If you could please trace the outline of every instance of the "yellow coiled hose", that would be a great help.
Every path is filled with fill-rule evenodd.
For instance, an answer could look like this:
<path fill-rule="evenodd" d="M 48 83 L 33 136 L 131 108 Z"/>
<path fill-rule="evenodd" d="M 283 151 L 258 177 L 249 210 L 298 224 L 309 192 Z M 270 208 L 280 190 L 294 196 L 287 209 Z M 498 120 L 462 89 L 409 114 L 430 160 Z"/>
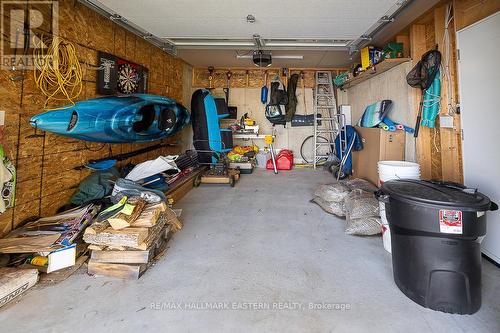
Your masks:
<path fill-rule="evenodd" d="M 79 96 L 83 89 L 82 80 L 83 76 L 81 66 L 76 54 L 75 46 L 71 43 L 59 37 L 55 36 L 50 39 L 41 37 L 37 38 L 38 42 L 35 39 L 35 44 L 34 57 L 34 77 L 37 86 L 47 98 L 45 102 L 44 107 L 46 110 L 51 100 L 62 101 L 68 101 L 73 105 L 75 104 L 74 100 Z M 50 45 L 46 47 L 48 40 Z"/>

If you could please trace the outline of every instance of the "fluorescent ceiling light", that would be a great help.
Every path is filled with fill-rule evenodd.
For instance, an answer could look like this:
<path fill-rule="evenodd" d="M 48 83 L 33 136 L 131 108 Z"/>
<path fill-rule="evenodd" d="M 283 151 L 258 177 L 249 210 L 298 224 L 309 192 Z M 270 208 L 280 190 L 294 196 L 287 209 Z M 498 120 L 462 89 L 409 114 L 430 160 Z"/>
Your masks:
<path fill-rule="evenodd" d="M 183 41 L 173 40 L 174 44 L 177 46 L 220 46 L 218 47 L 227 46 L 234 46 L 249 47 L 247 46 L 253 47 L 254 43 L 251 41 L 240 41 L 222 40 L 218 41 L 214 40 L 197 40 L 191 41 L 187 40 Z"/>
<path fill-rule="evenodd" d="M 321 47 L 346 47 L 348 43 L 344 42 L 308 42 L 278 41 L 268 41 L 270 42 L 266 42 L 266 47 Z"/>
<path fill-rule="evenodd" d="M 303 60 L 303 55 L 272 55 L 272 58 L 275 59 L 288 59 Z M 253 55 L 236 55 L 236 58 L 239 59 L 252 59 L 253 57 Z"/>
<path fill-rule="evenodd" d="M 251 39 L 232 39 L 228 38 L 224 39 L 208 38 L 196 38 L 182 37 L 174 38 L 170 37 L 169 40 L 177 47 L 185 48 L 194 47 L 216 47 L 227 48 L 234 47 L 249 48 L 264 49 L 268 50 L 274 48 L 307 48 L 311 49 L 320 48 L 346 48 L 351 41 L 347 40 L 303 39 L 263 39 L 260 35 L 254 34 Z"/>

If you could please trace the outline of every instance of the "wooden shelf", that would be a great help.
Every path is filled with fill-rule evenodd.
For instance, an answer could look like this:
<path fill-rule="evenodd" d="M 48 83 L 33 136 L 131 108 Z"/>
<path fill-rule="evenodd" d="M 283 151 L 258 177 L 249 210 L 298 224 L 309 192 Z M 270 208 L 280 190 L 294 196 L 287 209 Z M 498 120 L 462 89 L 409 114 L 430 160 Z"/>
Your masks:
<path fill-rule="evenodd" d="M 396 58 L 392 59 L 386 59 L 372 67 L 368 69 L 352 79 L 347 81 L 342 85 L 341 89 L 348 89 L 358 84 L 376 76 L 387 71 L 392 68 L 400 64 L 411 60 L 411 58 Z"/>
<path fill-rule="evenodd" d="M 239 133 L 241 134 L 233 134 L 233 139 L 240 139 L 244 140 L 257 139 L 259 140 L 260 139 L 264 140 L 267 135 L 265 134 L 255 134 L 253 133 L 243 134 Z M 275 136 L 270 134 L 269 135 L 273 136 L 273 139 Z"/>

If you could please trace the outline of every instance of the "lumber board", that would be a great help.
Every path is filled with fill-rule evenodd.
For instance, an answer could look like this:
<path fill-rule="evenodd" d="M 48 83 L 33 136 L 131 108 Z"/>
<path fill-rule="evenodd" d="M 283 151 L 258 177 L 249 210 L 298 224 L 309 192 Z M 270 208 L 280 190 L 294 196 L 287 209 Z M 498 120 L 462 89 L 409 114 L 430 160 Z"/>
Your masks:
<path fill-rule="evenodd" d="M 46 235 L 41 235 L 33 237 L 29 237 L 7 238 L 0 239 L 0 253 L 21 253 L 44 252 L 49 252 L 54 250 L 58 248 L 53 245 L 55 241 L 59 238 L 61 234 L 57 233 L 56 234 Z"/>
<path fill-rule="evenodd" d="M 461 120 L 460 115 L 453 115 L 454 128 L 440 128 L 440 153 L 442 172 L 442 179 L 446 181 L 450 181 L 459 183 L 463 183 L 463 175 L 461 159 Z M 447 77 L 442 74 L 441 95 L 441 107 L 440 114 L 447 114 L 447 100 L 450 95 L 453 101 L 457 101 L 454 88 L 457 84 L 456 69 L 456 56 L 454 52 L 450 52 L 450 64 L 449 69 L 450 75 L 451 91 L 448 92 Z M 446 5 L 442 5 L 434 9 L 435 39 L 439 49 L 442 53 L 444 51 L 443 38 L 444 33 Z M 455 45 L 455 36 L 454 31 L 450 31 L 450 40 L 451 46 Z M 452 25 L 449 30 L 453 29 Z"/>
<path fill-rule="evenodd" d="M 88 274 L 103 276 L 113 277 L 123 279 L 138 279 L 144 272 L 147 268 L 146 264 L 137 265 L 127 264 L 120 264 L 116 263 L 114 264 L 97 262 L 91 259 L 90 259 L 88 263 Z"/>
<path fill-rule="evenodd" d="M 36 284 L 38 280 L 38 270 L 34 269 L 1 268 L 0 269 L 0 307 L 5 305 L 22 294 L 27 290 Z"/>
<path fill-rule="evenodd" d="M 432 155 L 431 148 L 432 147 L 431 140 L 431 132 L 428 127 L 420 126 L 419 135 L 416 141 L 417 160 L 420 165 L 422 179 L 431 179 L 432 160 L 431 162 Z M 410 34 L 411 54 L 414 64 L 418 62 L 423 54 L 427 51 L 426 40 L 426 26 L 422 24 L 415 24 L 410 27 Z M 418 113 L 420 101 L 422 97 L 420 89 L 412 89 L 413 97 L 413 107 L 415 119 Z"/>
<path fill-rule="evenodd" d="M 119 213 L 115 216 L 107 219 L 113 229 L 118 230 L 128 227 L 135 222 L 146 206 L 146 202 L 142 199 L 139 199 L 133 202 L 134 208 L 131 215 L 127 215 L 123 213 Z"/>

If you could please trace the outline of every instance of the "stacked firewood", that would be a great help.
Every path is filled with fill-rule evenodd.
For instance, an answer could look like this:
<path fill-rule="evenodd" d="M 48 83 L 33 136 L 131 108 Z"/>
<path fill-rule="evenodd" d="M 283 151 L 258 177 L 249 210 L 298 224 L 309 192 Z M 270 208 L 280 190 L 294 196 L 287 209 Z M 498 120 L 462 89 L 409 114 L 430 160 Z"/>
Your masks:
<path fill-rule="evenodd" d="M 92 252 L 88 265 L 88 273 L 127 279 L 138 279 L 154 262 L 157 257 L 165 252 L 168 240 L 172 234 L 182 228 L 182 224 L 175 213 L 163 202 L 156 204 L 148 204 L 142 199 L 131 198 L 127 200 L 122 210 L 100 222 L 95 222 L 85 230 L 83 237 L 84 241 L 89 244 L 89 248 Z"/>

